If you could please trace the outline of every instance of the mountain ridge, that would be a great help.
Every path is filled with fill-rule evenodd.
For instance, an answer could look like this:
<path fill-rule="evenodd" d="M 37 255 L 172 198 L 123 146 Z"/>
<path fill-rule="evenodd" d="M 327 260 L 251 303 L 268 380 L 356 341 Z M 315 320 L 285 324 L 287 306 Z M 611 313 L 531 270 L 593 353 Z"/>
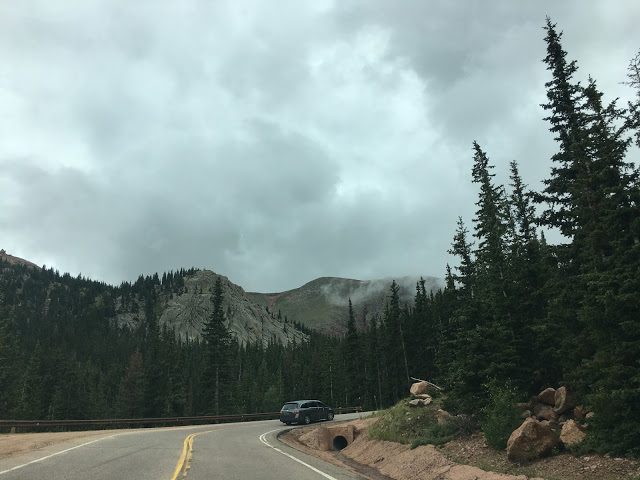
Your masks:
<path fill-rule="evenodd" d="M 4 249 L 0 249 L 0 260 L 6 261 L 11 264 L 16 264 L 29 266 L 37 269 L 41 269 L 41 267 L 32 262 L 19 257 L 14 256 L 7 253 Z"/>
<path fill-rule="evenodd" d="M 314 279 L 299 287 L 281 292 L 248 292 L 225 276 L 208 269 L 190 269 L 177 272 L 163 275 L 161 280 L 157 273 L 152 276 L 142 276 L 134 283 L 123 282 L 120 287 L 113 287 L 117 292 L 114 301 L 114 317 L 119 325 L 135 329 L 147 319 L 147 309 L 143 298 L 129 298 L 127 286 L 139 286 L 151 291 L 154 301 L 153 310 L 161 326 L 167 326 L 185 339 L 199 338 L 211 310 L 211 301 L 214 283 L 218 277 L 222 278 L 224 287 L 224 307 L 229 329 L 241 343 L 259 342 L 264 345 L 272 341 L 286 343 L 304 341 L 306 335 L 302 330 L 307 328 L 338 337 L 345 333 L 348 316 L 348 301 L 352 301 L 358 330 L 366 329 L 373 321 L 378 322 L 382 317 L 390 285 L 394 279 L 399 286 L 400 299 L 402 303 L 412 304 L 417 282 L 423 279 L 428 291 L 434 291 L 444 286 L 443 280 L 436 277 L 406 277 L 365 280 L 325 276 Z M 0 258 L 13 265 L 22 265 L 42 270 L 32 262 L 8 254 L 2 249 Z"/>

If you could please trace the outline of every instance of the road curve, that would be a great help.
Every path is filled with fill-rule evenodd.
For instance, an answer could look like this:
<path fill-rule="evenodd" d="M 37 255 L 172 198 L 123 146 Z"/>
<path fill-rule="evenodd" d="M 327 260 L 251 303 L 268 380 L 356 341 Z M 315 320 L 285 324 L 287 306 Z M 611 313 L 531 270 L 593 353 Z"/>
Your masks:
<path fill-rule="evenodd" d="M 0 460 L 0 480 L 86 480 L 107 480 L 122 479 L 145 480 L 202 480 L 206 479 L 245 480 L 282 480 L 289 479 L 312 480 L 332 479 L 341 480 L 363 478 L 353 473 L 288 447 L 277 439 L 277 433 L 286 427 L 276 420 L 266 421 L 138 430 L 116 433 L 107 431 L 98 438 L 79 439 L 75 442 L 54 445 L 30 454 Z M 337 415 L 336 420 L 358 418 L 358 414 Z"/>

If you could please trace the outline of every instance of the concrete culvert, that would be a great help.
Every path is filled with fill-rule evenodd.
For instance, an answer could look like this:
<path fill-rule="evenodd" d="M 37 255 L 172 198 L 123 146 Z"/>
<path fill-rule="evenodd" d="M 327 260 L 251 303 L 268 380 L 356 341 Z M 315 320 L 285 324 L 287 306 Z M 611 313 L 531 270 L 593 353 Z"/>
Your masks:
<path fill-rule="evenodd" d="M 326 451 L 338 451 L 345 448 L 348 444 L 354 440 L 354 428 L 352 424 L 338 424 L 340 425 L 335 425 L 323 427 L 316 429 L 318 449 Z"/>
<path fill-rule="evenodd" d="M 334 436 L 333 443 L 334 450 L 339 451 L 346 447 L 348 445 L 348 441 L 347 440 L 344 436 L 339 435 L 335 437 Z"/>

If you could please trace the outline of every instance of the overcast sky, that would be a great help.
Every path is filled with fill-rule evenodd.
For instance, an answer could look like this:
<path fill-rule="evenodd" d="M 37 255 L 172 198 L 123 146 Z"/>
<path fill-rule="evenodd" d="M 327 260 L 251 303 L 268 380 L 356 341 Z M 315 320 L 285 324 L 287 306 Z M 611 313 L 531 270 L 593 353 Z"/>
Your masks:
<path fill-rule="evenodd" d="M 569 58 L 578 60 L 580 79 L 592 74 L 607 98 L 631 99 L 634 93 L 622 84 L 629 61 L 640 48 L 640 1 L 519 1 L 511 0 L 411 1 L 93 0 L 0 1 L 0 248 L 36 263 L 114 284 L 144 275 L 192 266 L 211 269 L 250 291 L 273 292 L 295 288 L 322 275 L 364 279 L 417 275 L 443 276 L 458 215 L 471 225 L 477 193 L 471 181 L 472 141 L 476 139 L 488 154 L 501 181 L 508 183 L 508 162 L 518 160 L 525 183 L 536 190 L 547 175 L 555 147 L 539 104 L 545 101 L 544 24 L 546 14 L 564 31 L 563 44 Z"/>

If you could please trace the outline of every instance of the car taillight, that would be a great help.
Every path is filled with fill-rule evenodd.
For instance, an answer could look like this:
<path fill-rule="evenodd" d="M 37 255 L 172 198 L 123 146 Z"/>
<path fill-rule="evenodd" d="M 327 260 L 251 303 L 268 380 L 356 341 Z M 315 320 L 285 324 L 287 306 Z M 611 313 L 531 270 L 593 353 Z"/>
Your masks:
<path fill-rule="evenodd" d="M 296 415 L 300 414 L 299 413 L 299 410 L 295 410 L 293 413 Z"/>

